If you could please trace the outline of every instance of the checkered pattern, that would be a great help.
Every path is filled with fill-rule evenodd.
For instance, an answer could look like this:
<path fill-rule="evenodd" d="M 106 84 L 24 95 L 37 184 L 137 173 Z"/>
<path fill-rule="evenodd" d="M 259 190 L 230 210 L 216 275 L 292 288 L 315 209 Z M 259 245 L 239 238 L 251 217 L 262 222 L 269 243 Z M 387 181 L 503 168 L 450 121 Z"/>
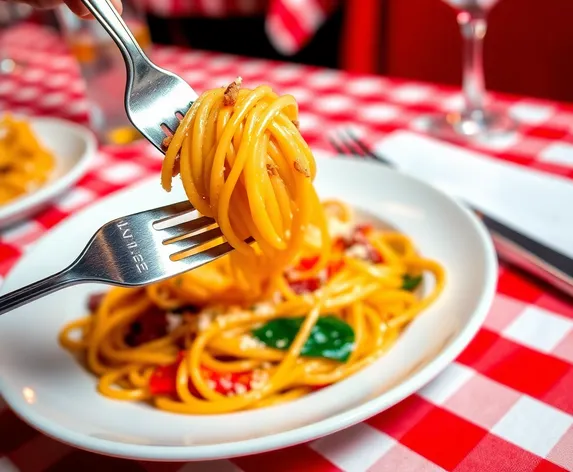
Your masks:
<path fill-rule="evenodd" d="M 349 429 L 304 445 L 254 456 L 202 464 L 158 464 L 127 461 L 90 454 L 53 441 L 20 421 L 5 405 L 0 405 L 0 432 L 0 456 L 0 471 L 33 471 L 104 470 L 108 467 L 129 471 L 199 471 L 224 472 L 265 470 L 282 471 L 417 471 L 573 471 L 573 306 L 568 300 L 507 267 L 502 266 L 495 303 L 482 329 L 460 357 L 429 385 L 387 411 Z M 185 77 L 198 90 L 220 86 L 240 74 L 248 86 L 269 81 L 280 93 L 293 93 L 300 101 L 302 133 L 317 152 L 330 153 L 325 131 L 349 124 L 361 130 L 369 139 L 376 140 L 397 129 L 415 127 L 419 115 L 459 105 L 458 92 L 445 88 L 378 77 L 356 76 L 324 69 L 160 47 L 154 51 L 155 60 Z M 97 165 L 70 191 L 44 213 L 0 234 L 0 275 L 5 275 L 26 249 L 52 226 L 98 199 L 159 171 L 161 156 L 144 142 L 126 147 L 102 147 Z M 0 76 L 0 103 L 3 108 L 37 114 L 50 114 L 85 122 L 86 106 L 76 68 L 52 35 L 31 30 L 17 37 L 29 44 L 13 44 L 15 51 L 25 55 L 30 64 L 21 76 Z M 497 96 L 492 104 L 517 118 L 522 124 L 515 136 L 504 142 L 475 144 L 476 148 L 499 158 L 573 179 L 573 106 L 515 97 Z"/>
<path fill-rule="evenodd" d="M 177 0 L 141 0 L 144 6 L 148 11 L 160 16 L 170 17 L 187 16 L 223 17 L 228 16 L 246 16 L 256 14 L 266 15 L 266 30 L 270 40 L 277 50 L 284 54 L 293 54 L 299 51 L 314 34 L 331 10 L 334 0 L 197 0 L 193 1 Z"/>

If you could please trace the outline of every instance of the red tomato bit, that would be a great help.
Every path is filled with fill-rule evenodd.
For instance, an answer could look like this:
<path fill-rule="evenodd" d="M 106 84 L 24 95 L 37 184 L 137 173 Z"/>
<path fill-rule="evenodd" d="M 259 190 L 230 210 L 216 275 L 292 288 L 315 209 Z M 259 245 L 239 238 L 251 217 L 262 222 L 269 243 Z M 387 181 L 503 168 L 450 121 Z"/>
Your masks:
<path fill-rule="evenodd" d="M 202 365 L 201 370 L 202 376 L 210 388 L 222 395 L 229 396 L 245 393 L 252 389 L 254 373 L 252 371 L 242 372 L 228 372 L 222 373 L 214 371 Z M 174 363 L 164 366 L 158 366 L 152 374 L 149 383 L 149 389 L 152 394 L 157 395 L 176 395 L 176 381 L 178 368 L 185 356 L 185 352 L 183 350 Z M 189 389 L 194 395 L 200 396 L 190 379 L 189 384 Z"/>

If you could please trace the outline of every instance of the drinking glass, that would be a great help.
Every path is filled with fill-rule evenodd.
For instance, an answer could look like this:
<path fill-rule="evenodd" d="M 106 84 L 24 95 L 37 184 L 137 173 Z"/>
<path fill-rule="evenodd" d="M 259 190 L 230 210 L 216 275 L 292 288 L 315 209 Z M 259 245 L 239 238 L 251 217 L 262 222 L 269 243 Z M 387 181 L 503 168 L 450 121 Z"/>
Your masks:
<path fill-rule="evenodd" d="M 464 103 L 462 110 L 432 117 L 427 120 L 426 127 L 428 132 L 442 137 L 459 136 L 471 137 L 476 136 L 497 135 L 512 132 L 515 128 L 515 123 L 505 114 L 486 108 L 484 103 L 486 96 L 483 63 L 483 44 L 487 29 L 487 15 L 498 0 L 443 0 L 457 11 L 457 18 L 464 44 L 463 59 L 463 76 L 462 87 Z"/>
<path fill-rule="evenodd" d="M 86 93 L 89 104 L 90 124 L 102 143 L 124 144 L 142 137 L 132 126 L 127 117 L 124 106 L 124 97 L 126 81 L 126 71 L 122 56 L 117 46 L 103 28 L 97 21 L 80 19 L 63 5 L 57 11 L 58 19 L 72 54 L 77 59 L 86 88 Z M 135 0 L 123 0 L 123 18 L 141 47 L 145 50 L 151 45 L 150 33 L 143 13 Z"/>
<path fill-rule="evenodd" d="M 27 5 L 8 2 L 0 2 L 0 74 L 9 74 L 14 73 L 17 69 L 19 64 L 14 58 L 10 56 L 6 42 L 7 31 L 18 22 L 28 16 L 32 13 L 32 8 Z"/>

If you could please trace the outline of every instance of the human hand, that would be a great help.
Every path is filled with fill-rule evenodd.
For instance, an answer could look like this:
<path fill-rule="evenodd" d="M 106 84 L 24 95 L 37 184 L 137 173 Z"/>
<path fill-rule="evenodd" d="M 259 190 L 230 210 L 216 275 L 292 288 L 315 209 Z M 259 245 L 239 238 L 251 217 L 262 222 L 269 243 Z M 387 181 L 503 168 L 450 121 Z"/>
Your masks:
<path fill-rule="evenodd" d="M 34 8 L 43 9 L 48 9 L 56 7 L 61 4 L 65 3 L 75 14 L 82 18 L 87 19 L 94 18 L 81 0 L 16 0 L 19 2 L 28 4 Z M 122 11 L 122 4 L 121 0 L 111 0 L 111 2 L 120 14 Z"/>

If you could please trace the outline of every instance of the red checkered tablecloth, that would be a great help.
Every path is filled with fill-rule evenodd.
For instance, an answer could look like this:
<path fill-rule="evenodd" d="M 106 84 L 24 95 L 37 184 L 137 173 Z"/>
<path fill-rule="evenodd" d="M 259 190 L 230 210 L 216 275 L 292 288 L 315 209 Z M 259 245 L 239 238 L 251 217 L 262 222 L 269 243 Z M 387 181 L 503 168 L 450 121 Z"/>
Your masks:
<path fill-rule="evenodd" d="M 495 303 L 482 329 L 461 356 L 428 386 L 387 411 L 346 430 L 303 445 L 259 455 L 200 464 L 134 462 L 87 453 L 49 439 L 19 420 L 5 404 L 0 405 L 0 471 L 44 471 L 61 472 L 90 470 L 161 471 L 321 471 L 425 472 L 443 470 L 460 472 L 481 471 L 496 472 L 573 471 L 573 307 L 570 301 L 507 267 L 502 266 Z M 302 132 L 314 149 L 330 152 L 325 132 L 339 126 L 354 125 L 375 140 L 397 129 L 413 127 L 421 113 L 448 109 L 460 101 L 458 91 L 427 84 L 392 80 L 382 77 L 349 75 L 338 71 L 170 48 L 157 48 L 152 55 L 165 67 L 179 73 L 198 90 L 220 86 L 240 74 L 247 84 L 270 83 L 281 93 L 293 93 L 300 103 Z M 12 41 L 12 51 L 28 60 L 27 66 L 18 76 L 0 76 L 0 108 L 28 114 L 53 115 L 85 123 L 87 106 L 76 66 L 56 37 L 30 29 Z M 43 213 L 8 230 L 0 230 L 0 274 L 5 275 L 22 254 L 51 227 L 100 198 L 159 171 L 161 155 L 144 142 L 128 146 L 100 148 L 96 165 L 76 186 Z M 518 97 L 495 96 L 495 104 L 522 122 L 516 139 L 474 145 L 481 153 L 573 179 L 573 106 Z"/>

